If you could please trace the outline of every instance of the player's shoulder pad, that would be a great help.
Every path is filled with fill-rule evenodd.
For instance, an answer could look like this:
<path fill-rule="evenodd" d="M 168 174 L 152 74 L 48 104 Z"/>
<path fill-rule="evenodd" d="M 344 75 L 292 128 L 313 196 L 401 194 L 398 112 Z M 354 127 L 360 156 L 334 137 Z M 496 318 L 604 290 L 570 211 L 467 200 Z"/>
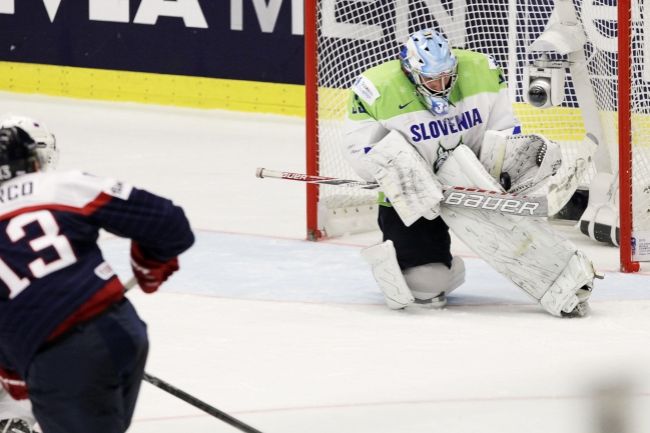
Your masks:
<path fill-rule="evenodd" d="M 394 93 L 394 91 L 404 85 L 411 86 L 401 68 L 399 60 L 391 60 L 368 69 L 361 74 L 352 86 L 353 92 L 368 105 L 373 105 L 380 97 L 384 98 Z"/>
<path fill-rule="evenodd" d="M 49 175 L 55 176 L 60 178 L 60 185 L 69 188 L 87 192 L 95 191 L 97 194 L 102 193 L 125 200 L 128 198 L 133 188 L 132 186 L 121 181 L 111 178 L 96 176 L 87 172 L 77 171 L 69 171 L 65 172 L 48 172 Z"/>
<path fill-rule="evenodd" d="M 494 77 L 496 86 L 505 86 L 505 78 L 502 70 L 495 58 L 490 55 L 475 51 L 469 50 L 453 49 L 454 53 L 458 60 L 458 66 L 460 73 L 466 79 L 484 81 L 486 75 Z"/>
<path fill-rule="evenodd" d="M 366 76 L 363 74 L 356 78 L 351 88 L 354 93 L 366 103 L 371 106 L 381 95 L 379 91 L 373 82 Z"/>
<path fill-rule="evenodd" d="M 459 64 L 472 64 L 475 68 L 488 69 L 493 70 L 500 69 L 499 65 L 495 58 L 491 55 L 482 53 L 477 51 L 461 49 L 453 49 L 453 54 L 457 57 Z"/>

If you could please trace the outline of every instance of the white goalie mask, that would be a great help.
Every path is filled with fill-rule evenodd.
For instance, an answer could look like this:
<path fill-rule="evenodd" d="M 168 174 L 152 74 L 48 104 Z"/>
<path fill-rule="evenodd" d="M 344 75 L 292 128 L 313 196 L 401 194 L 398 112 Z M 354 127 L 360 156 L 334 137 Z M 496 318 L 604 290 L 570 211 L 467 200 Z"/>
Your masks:
<path fill-rule="evenodd" d="M 27 117 L 14 115 L 8 115 L 0 118 L 0 128 L 16 127 L 21 129 L 25 132 L 36 142 L 37 146 L 36 150 L 41 164 L 41 171 L 54 170 L 58 164 L 59 152 L 56 143 L 56 138 L 43 124 L 33 119 Z"/>
<path fill-rule="evenodd" d="M 455 84 L 457 75 L 457 60 L 452 51 L 447 40 L 439 33 L 430 29 L 414 32 L 400 50 L 400 58 L 402 69 L 416 87 L 416 92 L 421 102 L 435 115 L 445 115 L 449 110 L 449 96 Z"/>

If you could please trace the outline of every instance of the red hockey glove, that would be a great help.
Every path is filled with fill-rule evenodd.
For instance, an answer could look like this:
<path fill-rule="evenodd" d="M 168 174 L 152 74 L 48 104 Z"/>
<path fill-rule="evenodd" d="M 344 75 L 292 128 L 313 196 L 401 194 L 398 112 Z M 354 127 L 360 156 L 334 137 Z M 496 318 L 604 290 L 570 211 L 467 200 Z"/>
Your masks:
<path fill-rule="evenodd" d="M 18 400 L 28 399 L 28 392 L 26 384 L 22 378 L 16 373 L 12 371 L 7 370 L 0 368 L 0 380 L 4 389 L 8 392 L 13 399 Z"/>
<path fill-rule="evenodd" d="M 177 257 L 168 260 L 163 262 L 145 257 L 140 247 L 136 242 L 132 242 L 131 247 L 131 263 L 133 272 L 141 289 L 147 293 L 152 293 L 156 291 L 163 282 L 167 280 L 169 276 L 179 269 L 178 261 Z"/>

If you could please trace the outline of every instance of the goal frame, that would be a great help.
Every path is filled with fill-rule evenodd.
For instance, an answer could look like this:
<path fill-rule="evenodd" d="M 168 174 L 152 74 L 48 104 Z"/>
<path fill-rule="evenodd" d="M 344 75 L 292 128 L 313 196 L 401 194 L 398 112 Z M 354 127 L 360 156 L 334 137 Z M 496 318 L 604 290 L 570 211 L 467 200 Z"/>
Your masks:
<path fill-rule="evenodd" d="M 620 236 L 619 250 L 620 270 L 624 272 L 635 272 L 640 270 L 639 262 L 633 260 L 632 244 L 633 240 L 633 187 L 631 97 L 631 79 L 632 0 L 618 0 L 617 16 L 618 22 L 618 114 L 618 164 Z M 306 112 L 306 173 L 311 176 L 330 175 L 332 173 L 320 173 L 319 167 L 318 76 L 318 4 L 320 0 L 305 0 L 304 37 Z M 319 184 L 307 184 L 306 189 L 306 217 L 307 239 L 316 241 L 326 236 L 320 228 L 319 217 Z"/>
<path fill-rule="evenodd" d="M 306 141 L 306 175 L 319 176 L 318 151 L 318 59 L 317 0 L 305 0 L 304 11 L 304 56 L 305 62 L 304 69 L 305 73 Z M 314 241 L 323 238 L 323 234 L 319 228 L 318 213 L 319 185 L 315 184 L 306 184 L 306 211 L 307 239 Z"/>
<path fill-rule="evenodd" d="M 632 260 L 632 244 L 633 240 L 632 225 L 633 220 L 632 197 L 633 192 L 632 183 L 632 146 L 631 103 L 631 36 L 632 28 L 631 23 L 632 17 L 631 0 L 618 0 L 617 18 L 618 22 L 618 119 L 619 128 L 618 132 L 619 174 L 619 207 L 620 229 L 620 241 L 619 245 L 620 267 L 622 272 L 636 272 L 640 270 L 639 262 Z"/>

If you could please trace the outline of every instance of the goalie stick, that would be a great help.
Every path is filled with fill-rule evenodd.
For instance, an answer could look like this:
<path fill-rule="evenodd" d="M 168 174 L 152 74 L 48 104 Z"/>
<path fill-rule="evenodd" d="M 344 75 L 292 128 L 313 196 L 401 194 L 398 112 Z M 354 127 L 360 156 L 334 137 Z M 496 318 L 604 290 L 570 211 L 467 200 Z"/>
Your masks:
<path fill-rule="evenodd" d="M 143 380 L 160 389 L 182 400 L 191 405 L 245 433 L 262 433 L 262 432 L 247 424 L 187 393 L 157 377 L 145 372 Z M 125 293 L 137 285 L 137 281 L 134 275 L 128 281 L 124 283 Z"/>
<path fill-rule="evenodd" d="M 492 191 L 479 188 L 454 186 L 443 186 L 443 199 L 442 204 L 449 206 L 458 206 L 468 208 L 472 208 L 513 215 L 535 217 L 548 217 L 548 203 L 545 196 L 526 196 L 497 191 Z M 256 178 L 272 178 L 343 187 L 373 190 L 380 187 L 376 182 L 369 182 L 311 175 L 299 173 L 271 170 L 264 168 L 256 168 Z"/>

